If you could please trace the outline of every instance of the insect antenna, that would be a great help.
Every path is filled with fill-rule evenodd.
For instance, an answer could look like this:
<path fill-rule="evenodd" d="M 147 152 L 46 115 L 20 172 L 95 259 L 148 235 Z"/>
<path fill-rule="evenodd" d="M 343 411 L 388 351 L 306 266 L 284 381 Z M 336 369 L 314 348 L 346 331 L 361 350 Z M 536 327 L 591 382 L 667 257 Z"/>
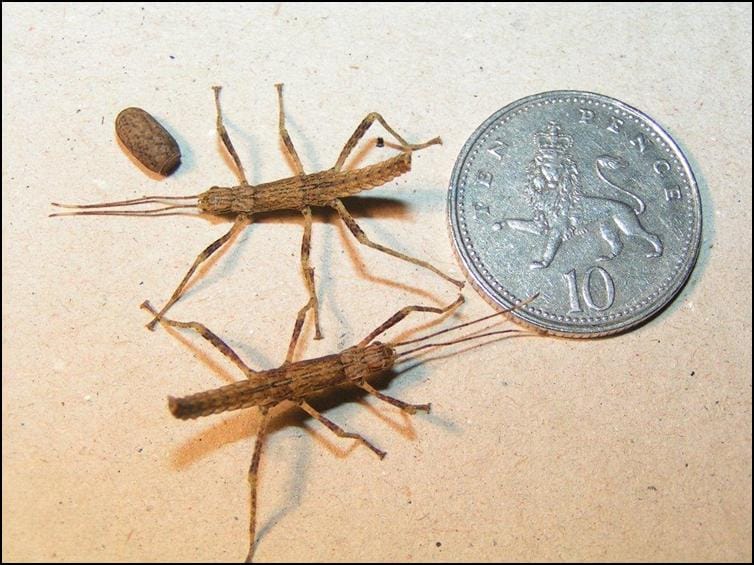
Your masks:
<path fill-rule="evenodd" d="M 61 204 L 52 202 L 52 205 L 61 208 L 84 210 L 85 211 L 53 213 L 49 217 L 65 216 L 88 215 L 135 216 L 144 217 L 173 215 L 181 212 L 171 212 L 171 210 L 190 208 L 197 208 L 196 202 L 190 203 L 176 203 L 176 201 L 186 201 L 199 199 L 199 195 L 191 196 L 149 196 L 128 200 L 100 203 L 96 204 L 74 205 Z M 164 206 L 156 208 L 137 210 L 103 210 L 106 208 L 136 206 L 144 204 L 159 204 Z"/>
<path fill-rule="evenodd" d="M 477 324 L 508 313 L 521 308 L 530 303 L 538 297 L 537 293 L 526 300 L 514 306 L 492 314 L 467 322 L 455 325 L 414 339 L 388 343 L 393 347 L 398 347 L 422 342 L 439 335 Z M 516 329 L 498 330 L 481 334 L 477 332 L 491 329 L 487 327 L 471 334 L 450 341 L 429 343 L 404 351 L 398 352 L 397 359 L 415 352 L 432 347 L 445 346 L 490 336 L 511 333 L 521 333 L 523 330 Z"/>
<path fill-rule="evenodd" d="M 480 323 L 495 317 L 500 316 L 521 308 L 527 305 L 536 299 L 539 295 L 539 292 L 524 301 L 511 307 L 471 321 L 455 325 L 429 334 L 415 339 L 398 342 L 390 342 L 389 345 L 394 346 L 400 346 L 420 342 L 433 337 L 452 331 Z"/>
<path fill-rule="evenodd" d="M 477 334 L 469 335 L 449 341 L 443 342 L 435 342 L 423 345 L 406 351 L 398 352 L 396 356 L 396 361 L 406 356 L 421 350 L 435 347 L 451 345 L 471 340 L 498 335 L 513 333 L 523 333 L 525 330 L 515 329 L 509 329 L 505 330 L 500 330 Z"/>

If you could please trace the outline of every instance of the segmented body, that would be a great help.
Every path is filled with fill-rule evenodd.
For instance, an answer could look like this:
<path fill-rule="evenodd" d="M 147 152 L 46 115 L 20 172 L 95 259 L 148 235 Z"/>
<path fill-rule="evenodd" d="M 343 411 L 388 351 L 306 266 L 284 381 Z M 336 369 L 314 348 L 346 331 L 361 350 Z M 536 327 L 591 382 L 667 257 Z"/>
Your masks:
<path fill-rule="evenodd" d="M 201 211 L 217 215 L 238 214 L 250 214 L 280 210 L 300 210 L 308 206 L 329 206 L 335 199 L 349 196 L 382 185 L 411 170 L 411 152 L 403 152 L 387 160 L 359 169 L 344 171 L 338 171 L 331 169 L 315 173 L 295 176 L 257 185 L 241 185 L 234 187 L 212 187 L 200 196 L 198 205 Z"/>
<path fill-rule="evenodd" d="M 394 366 L 396 353 L 393 348 L 378 342 L 364 347 L 351 347 L 339 353 L 283 365 L 276 369 L 250 373 L 250 379 L 180 398 L 169 397 L 169 408 L 174 416 L 181 419 L 191 419 L 223 412 L 257 406 L 264 409 L 271 407 L 285 400 L 299 402 L 312 395 L 349 382 L 359 383 Z"/>

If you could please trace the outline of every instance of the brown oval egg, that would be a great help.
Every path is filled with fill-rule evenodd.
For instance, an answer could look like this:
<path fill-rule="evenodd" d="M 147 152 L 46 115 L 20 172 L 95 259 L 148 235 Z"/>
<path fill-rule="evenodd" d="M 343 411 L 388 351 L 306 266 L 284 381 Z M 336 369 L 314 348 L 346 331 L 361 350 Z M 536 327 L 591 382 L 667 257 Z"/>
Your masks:
<path fill-rule="evenodd" d="M 172 136 L 152 115 L 140 108 L 130 107 L 120 112 L 116 119 L 115 126 L 117 136 L 139 162 L 149 170 L 167 176 L 177 168 L 181 160 L 181 154 L 179 146 Z"/>

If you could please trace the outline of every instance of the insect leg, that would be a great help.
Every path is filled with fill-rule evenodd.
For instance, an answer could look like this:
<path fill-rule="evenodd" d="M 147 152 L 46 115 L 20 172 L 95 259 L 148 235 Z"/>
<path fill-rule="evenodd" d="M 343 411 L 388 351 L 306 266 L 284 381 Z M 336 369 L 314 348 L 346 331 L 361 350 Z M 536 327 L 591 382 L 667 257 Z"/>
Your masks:
<path fill-rule="evenodd" d="M 307 206 L 302 209 L 302 213 L 304 217 L 304 231 L 301 248 L 301 261 L 302 271 L 309 294 L 309 301 L 308 305 L 314 310 L 315 330 L 315 339 L 323 339 L 319 322 L 318 303 L 315 290 L 314 275 L 314 269 L 310 266 L 309 261 L 311 245 L 312 219 L 311 208 Z"/>
<path fill-rule="evenodd" d="M 398 311 L 379 326 L 363 339 L 356 347 L 364 347 L 381 334 L 401 321 L 411 312 L 429 312 L 439 314 L 443 314 L 452 310 L 464 302 L 464 298 L 461 294 L 454 302 L 442 308 L 417 305 L 407 306 Z"/>
<path fill-rule="evenodd" d="M 379 244 L 375 243 L 369 239 L 339 199 L 334 199 L 329 205 L 336 210 L 348 228 L 360 243 L 367 246 L 406 261 L 430 270 L 455 285 L 459 288 L 463 288 L 464 282 L 452 278 L 444 273 L 428 262 L 415 258 L 409 256 Z"/>
<path fill-rule="evenodd" d="M 196 322 L 181 322 L 159 316 L 159 322 L 167 326 L 194 330 L 217 349 L 226 357 L 243 371 L 247 376 L 256 373 L 237 355 L 233 349 L 229 346 L 218 336 L 203 324 Z M 158 315 L 156 311 L 149 301 L 146 301 L 140 306 L 154 315 Z"/>
<path fill-rule="evenodd" d="M 304 175 L 303 166 L 286 128 L 282 92 L 283 84 L 279 83 L 275 85 L 278 93 L 279 109 L 279 131 L 281 139 L 292 162 L 295 173 L 299 175 Z"/>
<path fill-rule="evenodd" d="M 250 520 L 249 525 L 250 541 L 249 550 L 245 562 L 250 563 L 252 561 L 256 540 L 256 519 L 257 497 L 257 488 L 258 470 L 262 448 L 269 420 L 269 415 L 267 410 L 262 410 L 262 420 L 258 429 L 252 458 L 248 474 L 248 479 L 250 486 Z"/>
<path fill-rule="evenodd" d="M 230 231 L 207 247 L 206 249 L 199 254 L 193 264 L 180 283 L 167 303 L 146 327 L 153 331 L 160 318 L 173 304 L 179 300 L 189 280 L 201 263 L 205 261 L 216 251 L 229 240 L 239 231 L 245 227 L 248 219 L 246 216 L 240 215 L 236 219 Z"/>
<path fill-rule="evenodd" d="M 217 116 L 216 121 L 216 129 L 224 145 L 231 156 L 237 168 L 238 175 L 243 185 L 247 185 L 248 184 L 243 166 L 237 153 L 230 139 L 223 122 L 219 98 L 219 94 L 222 87 L 220 86 L 213 86 Z"/>
<path fill-rule="evenodd" d="M 441 140 L 438 136 L 427 142 L 419 144 L 410 144 L 391 127 L 379 113 L 372 112 L 365 117 L 348 140 L 344 146 L 333 169 L 338 172 L 342 167 L 349 155 L 372 124 L 377 121 L 398 141 L 405 151 L 414 151 L 422 149 L 435 144 L 441 144 Z"/>
<path fill-rule="evenodd" d="M 386 402 L 397 407 L 413 416 L 418 410 L 429 413 L 431 408 L 431 404 L 410 404 L 393 397 L 383 394 L 365 381 L 361 382 L 356 385 L 369 393 Z"/>
<path fill-rule="evenodd" d="M 299 339 L 306 315 L 310 309 L 314 309 L 315 325 L 315 339 L 322 339 L 322 335 L 319 323 L 318 302 L 316 296 L 314 280 L 314 269 L 309 266 L 309 258 L 312 222 L 311 210 L 308 206 L 301 210 L 305 220 L 304 231 L 304 235 L 302 240 L 301 255 L 302 270 L 309 294 L 309 299 L 306 305 L 299 310 L 294 326 L 285 362 L 285 364 L 292 362 L 296 346 Z"/>
<path fill-rule="evenodd" d="M 359 440 L 381 458 L 381 459 L 385 457 L 386 453 L 376 447 L 359 434 L 347 432 L 341 428 L 335 423 L 328 419 L 314 408 L 304 401 L 300 401 L 299 405 L 302 409 L 329 429 L 339 437 Z"/>
<path fill-rule="evenodd" d="M 313 306 L 312 298 L 310 298 L 306 305 L 299 310 L 294 326 L 286 358 L 284 365 L 292 362 L 296 346 L 301 333 L 306 314 Z"/>

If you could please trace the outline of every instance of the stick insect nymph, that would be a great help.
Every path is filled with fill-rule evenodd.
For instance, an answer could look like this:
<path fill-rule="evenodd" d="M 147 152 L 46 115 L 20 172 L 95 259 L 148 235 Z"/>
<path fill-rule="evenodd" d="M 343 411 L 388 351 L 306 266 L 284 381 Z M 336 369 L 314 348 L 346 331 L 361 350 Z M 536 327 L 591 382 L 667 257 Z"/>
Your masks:
<path fill-rule="evenodd" d="M 382 342 L 375 341 L 381 334 L 402 320 L 412 312 L 429 312 L 442 315 L 451 311 L 464 301 L 461 295 L 456 301 L 442 308 L 423 306 L 407 306 L 394 314 L 357 344 L 338 353 L 294 362 L 293 357 L 300 334 L 300 324 L 295 325 L 285 362 L 276 369 L 260 371 L 251 369 L 224 341 L 205 326 L 197 322 L 180 322 L 160 316 L 147 301 L 141 306 L 158 317 L 165 326 L 195 330 L 246 374 L 247 380 L 179 398 L 169 397 L 169 409 L 174 416 L 181 419 L 191 419 L 256 406 L 262 414 L 248 475 L 251 489 L 250 518 L 250 543 L 246 561 L 251 561 L 256 541 L 256 505 L 258 468 L 271 408 L 285 401 L 292 402 L 339 437 L 358 440 L 382 459 L 386 454 L 360 434 L 346 431 L 310 405 L 306 400 L 311 396 L 344 385 L 353 385 L 409 414 L 419 411 L 430 412 L 430 404 L 411 404 L 380 392 L 369 383 L 370 379 L 393 368 L 399 362 L 410 359 L 419 351 L 485 337 L 520 332 L 514 329 L 488 331 L 489 328 L 448 341 L 421 343 L 435 336 L 485 321 L 511 310 L 506 310 L 409 340 Z"/>
<path fill-rule="evenodd" d="M 223 123 L 219 97 L 221 86 L 214 87 L 216 110 L 216 129 L 226 149 L 234 161 L 241 184 L 233 187 L 215 186 L 200 194 L 186 197 L 150 196 L 129 200 L 87 205 L 64 205 L 53 202 L 54 206 L 87 210 L 54 214 L 50 216 L 73 215 L 98 215 L 155 217 L 182 213 L 174 210 L 194 209 L 201 213 L 235 217 L 230 231 L 212 243 L 200 253 L 168 301 L 147 326 L 151 330 L 181 296 L 198 267 L 248 225 L 253 215 L 264 212 L 289 210 L 300 211 L 304 218 L 304 232 L 301 247 L 301 268 L 309 296 L 303 312 L 314 311 L 316 339 L 322 338 L 314 279 L 314 270 L 309 263 L 312 227 L 312 207 L 328 207 L 335 210 L 359 243 L 432 271 L 462 289 L 464 283 L 449 276 L 428 262 L 402 253 L 370 240 L 346 208 L 341 199 L 382 185 L 410 170 L 412 153 L 441 142 L 439 136 L 421 144 L 410 144 L 391 127 L 378 112 L 369 113 L 360 123 L 343 148 L 335 164 L 331 169 L 309 174 L 305 173 L 300 159 L 286 128 L 281 84 L 277 84 L 279 111 L 279 135 L 295 172 L 295 176 L 253 186 L 247 182 L 243 166 Z M 398 155 L 369 166 L 353 170 L 342 170 L 345 162 L 359 141 L 376 120 L 397 140 L 400 147 Z M 159 205 L 155 208 L 134 210 L 109 210 L 114 208 L 147 205 Z"/>

